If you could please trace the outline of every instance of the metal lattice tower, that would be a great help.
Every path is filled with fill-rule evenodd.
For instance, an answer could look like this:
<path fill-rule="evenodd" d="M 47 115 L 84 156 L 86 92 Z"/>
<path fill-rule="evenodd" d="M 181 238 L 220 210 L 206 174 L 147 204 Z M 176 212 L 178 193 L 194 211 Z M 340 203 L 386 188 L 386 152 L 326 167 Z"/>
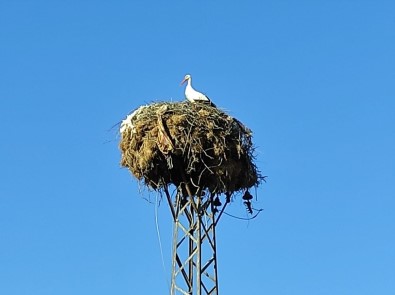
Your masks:
<path fill-rule="evenodd" d="M 172 264 L 171 295 L 181 294 L 186 295 L 218 295 L 218 289 L 217 258 L 216 251 L 216 235 L 215 231 L 216 225 L 227 204 L 227 202 L 219 214 L 217 208 L 219 200 L 212 194 L 205 196 L 199 188 L 195 196 L 192 195 L 188 186 L 185 187 L 188 192 L 187 198 L 179 190 L 173 202 L 167 189 L 165 191 L 173 217 L 173 257 Z"/>
<path fill-rule="evenodd" d="M 122 152 L 121 166 L 127 167 L 134 176 L 148 187 L 165 194 L 173 217 L 173 245 L 171 295 L 218 295 L 218 284 L 216 227 L 233 193 L 245 191 L 243 199 L 248 211 L 252 215 L 251 198 L 248 189 L 259 184 L 262 178 L 254 162 L 254 148 L 252 142 L 252 131 L 239 121 L 219 109 L 207 104 L 183 102 L 160 102 L 142 106 L 135 110 L 122 121 L 120 126 L 121 140 L 119 146 Z M 176 186 L 176 193 L 170 195 L 168 188 Z M 227 199 L 222 199 L 220 194 L 224 194 Z M 220 198 L 225 204 L 221 205 Z"/>

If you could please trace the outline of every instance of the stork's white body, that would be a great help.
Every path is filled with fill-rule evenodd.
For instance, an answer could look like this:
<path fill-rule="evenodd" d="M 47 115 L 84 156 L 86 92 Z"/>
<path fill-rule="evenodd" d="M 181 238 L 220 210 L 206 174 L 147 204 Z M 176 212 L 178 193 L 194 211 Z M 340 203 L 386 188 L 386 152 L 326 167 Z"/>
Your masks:
<path fill-rule="evenodd" d="M 208 102 L 210 101 L 208 97 L 202 93 L 194 89 L 191 84 L 191 78 L 187 80 L 187 85 L 185 89 L 185 96 L 188 101 L 193 102 L 199 101 L 203 102 Z"/>
<path fill-rule="evenodd" d="M 200 92 L 195 90 L 192 86 L 191 77 L 190 75 L 186 75 L 183 81 L 182 80 L 182 84 L 186 82 L 187 82 L 187 85 L 185 89 L 185 95 L 186 99 L 192 103 L 198 102 L 205 103 L 209 104 L 215 107 L 215 106 L 208 97 L 204 94 Z"/>

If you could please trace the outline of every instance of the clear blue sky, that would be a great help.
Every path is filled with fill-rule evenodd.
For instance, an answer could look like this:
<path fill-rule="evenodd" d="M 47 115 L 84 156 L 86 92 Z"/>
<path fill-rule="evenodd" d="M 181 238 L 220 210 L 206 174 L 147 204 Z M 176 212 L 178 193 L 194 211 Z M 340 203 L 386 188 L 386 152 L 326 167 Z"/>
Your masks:
<path fill-rule="evenodd" d="M 310 1 L 20 1 L 3 0 L 0 5 L 0 164 L 0 295 L 167 294 L 170 272 L 171 238 L 170 214 L 164 203 L 159 207 L 158 216 L 166 270 L 163 269 L 155 224 L 155 206 L 143 199 L 155 200 L 155 193 L 140 193 L 138 184 L 125 169 L 120 169 L 117 132 L 108 130 L 131 110 L 145 103 L 160 100 L 183 100 L 183 88 L 178 85 L 186 73 L 193 74 L 195 88 L 207 93 L 214 102 L 254 130 L 258 164 L 268 182 L 259 188 L 256 206 L 265 209 L 256 220 L 244 222 L 224 216 L 218 228 L 220 294 L 332 295 L 337 294 L 395 294 L 395 1 L 354 0 Z M 245 217 L 246 213 L 241 200 L 235 200 L 229 208 L 229 213 Z"/>

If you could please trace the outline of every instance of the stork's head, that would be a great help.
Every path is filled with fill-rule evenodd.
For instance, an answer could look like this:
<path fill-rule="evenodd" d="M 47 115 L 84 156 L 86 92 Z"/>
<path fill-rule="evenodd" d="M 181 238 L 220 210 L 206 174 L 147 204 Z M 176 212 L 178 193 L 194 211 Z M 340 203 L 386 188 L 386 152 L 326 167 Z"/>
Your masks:
<path fill-rule="evenodd" d="M 183 80 L 182 79 L 181 85 L 185 83 L 186 82 L 191 79 L 191 77 L 188 73 L 187 76 L 186 74 Z"/>

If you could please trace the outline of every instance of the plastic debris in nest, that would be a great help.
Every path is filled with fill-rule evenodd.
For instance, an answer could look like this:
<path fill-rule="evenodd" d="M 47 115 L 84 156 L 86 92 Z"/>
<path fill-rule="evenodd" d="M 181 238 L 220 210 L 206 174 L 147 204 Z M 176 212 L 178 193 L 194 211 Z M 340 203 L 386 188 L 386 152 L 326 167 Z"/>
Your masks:
<path fill-rule="evenodd" d="M 183 183 L 187 183 L 196 192 L 199 187 L 201 191 L 207 190 L 211 193 L 217 194 L 226 192 L 232 193 L 258 185 L 261 178 L 254 162 L 254 150 L 251 138 L 253 133 L 240 122 L 215 107 L 198 103 L 193 104 L 188 102 L 161 102 L 142 106 L 134 111 L 123 120 L 120 128 L 121 136 L 120 147 L 122 154 L 121 165 L 128 168 L 135 177 L 153 189 L 157 190 L 172 184 L 178 187 Z"/>

